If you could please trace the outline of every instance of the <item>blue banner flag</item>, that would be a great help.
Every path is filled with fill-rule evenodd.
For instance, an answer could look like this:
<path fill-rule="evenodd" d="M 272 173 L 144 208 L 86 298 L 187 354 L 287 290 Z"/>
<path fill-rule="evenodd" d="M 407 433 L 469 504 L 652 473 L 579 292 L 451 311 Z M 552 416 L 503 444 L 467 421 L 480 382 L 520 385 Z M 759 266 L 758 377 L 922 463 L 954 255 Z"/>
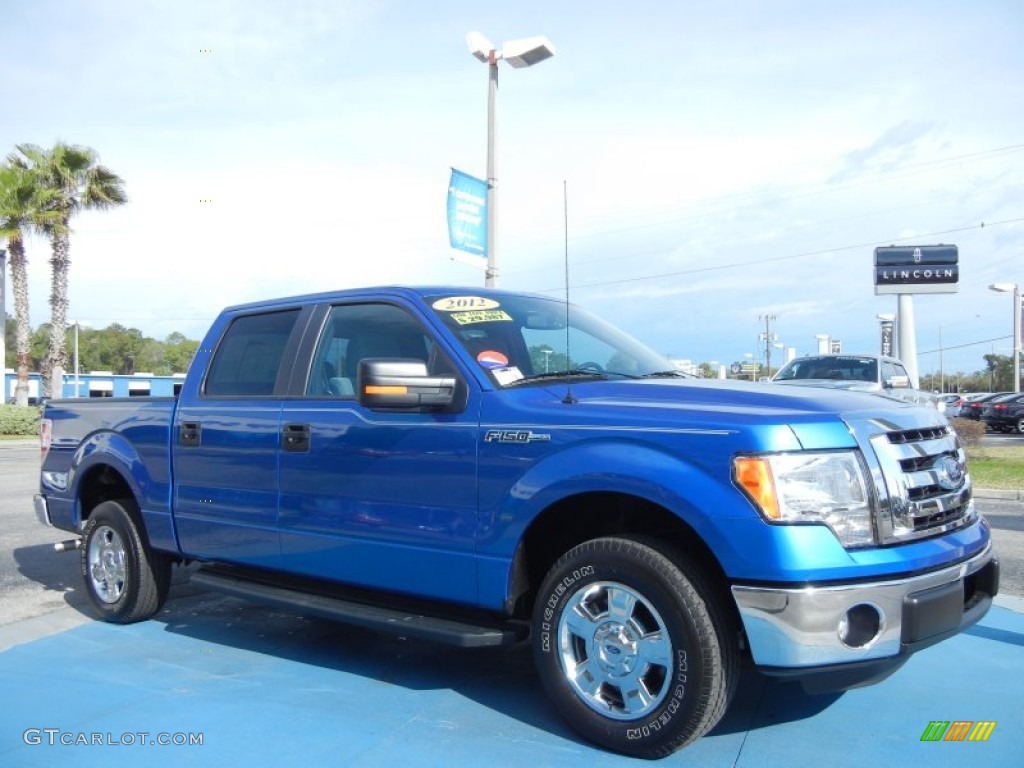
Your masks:
<path fill-rule="evenodd" d="M 464 173 L 453 168 L 448 189 L 447 212 L 450 246 L 487 259 L 487 182 Z"/>

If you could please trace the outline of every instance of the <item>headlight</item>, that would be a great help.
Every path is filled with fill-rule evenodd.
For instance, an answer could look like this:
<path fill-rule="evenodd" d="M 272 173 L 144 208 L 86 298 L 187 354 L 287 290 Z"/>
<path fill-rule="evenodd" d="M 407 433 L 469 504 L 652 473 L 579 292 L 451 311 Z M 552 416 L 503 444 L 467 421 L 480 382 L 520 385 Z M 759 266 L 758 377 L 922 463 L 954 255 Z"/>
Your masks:
<path fill-rule="evenodd" d="M 827 453 L 802 453 L 735 457 L 734 462 L 734 480 L 751 499 L 762 516 L 770 523 L 818 523 L 827 525 L 846 549 L 875 544 L 870 502 L 865 475 L 856 452 L 832 452 Z"/>

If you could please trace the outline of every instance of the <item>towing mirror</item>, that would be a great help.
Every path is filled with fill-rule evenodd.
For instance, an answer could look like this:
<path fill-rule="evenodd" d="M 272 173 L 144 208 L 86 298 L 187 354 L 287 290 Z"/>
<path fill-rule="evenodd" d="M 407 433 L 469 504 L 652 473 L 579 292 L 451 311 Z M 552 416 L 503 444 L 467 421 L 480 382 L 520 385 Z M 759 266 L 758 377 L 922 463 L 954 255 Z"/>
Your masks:
<path fill-rule="evenodd" d="M 372 409 L 432 410 L 450 407 L 454 401 L 457 380 L 453 377 L 429 376 L 426 364 L 422 361 L 410 359 L 365 359 L 359 362 L 357 373 L 357 396 L 359 404 Z"/>
<path fill-rule="evenodd" d="M 891 389 L 901 389 L 910 387 L 910 381 L 908 376 L 900 375 L 894 375 L 885 381 L 885 387 Z"/>

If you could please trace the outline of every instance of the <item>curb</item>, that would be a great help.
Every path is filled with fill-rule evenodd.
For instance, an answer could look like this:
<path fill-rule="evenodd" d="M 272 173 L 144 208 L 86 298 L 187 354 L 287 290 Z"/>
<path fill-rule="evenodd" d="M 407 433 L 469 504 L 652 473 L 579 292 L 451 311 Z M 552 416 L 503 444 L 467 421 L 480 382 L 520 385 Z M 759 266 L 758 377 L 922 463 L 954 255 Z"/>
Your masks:
<path fill-rule="evenodd" d="M 978 499 L 1002 500 L 1013 501 L 1024 501 L 1024 490 L 1020 489 L 991 489 L 975 488 L 973 491 L 973 498 Z"/>

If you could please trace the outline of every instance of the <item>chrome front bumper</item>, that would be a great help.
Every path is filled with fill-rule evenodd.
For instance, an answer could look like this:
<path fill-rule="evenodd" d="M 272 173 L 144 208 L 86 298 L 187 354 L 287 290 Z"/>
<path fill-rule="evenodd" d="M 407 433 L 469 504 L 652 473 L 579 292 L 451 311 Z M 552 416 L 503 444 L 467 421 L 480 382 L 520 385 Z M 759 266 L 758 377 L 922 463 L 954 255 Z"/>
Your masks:
<path fill-rule="evenodd" d="M 881 659 L 909 653 L 942 640 L 979 620 L 987 611 L 998 588 L 998 564 L 990 544 L 982 553 L 954 566 L 902 580 L 800 588 L 732 587 L 755 663 L 763 667 L 787 668 L 820 667 Z"/>
<path fill-rule="evenodd" d="M 40 523 L 49 526 L 53 526 L 49 513 L 46 497 L 36 493 L 33 498 L 33 504 L 36 516 Z"/>

